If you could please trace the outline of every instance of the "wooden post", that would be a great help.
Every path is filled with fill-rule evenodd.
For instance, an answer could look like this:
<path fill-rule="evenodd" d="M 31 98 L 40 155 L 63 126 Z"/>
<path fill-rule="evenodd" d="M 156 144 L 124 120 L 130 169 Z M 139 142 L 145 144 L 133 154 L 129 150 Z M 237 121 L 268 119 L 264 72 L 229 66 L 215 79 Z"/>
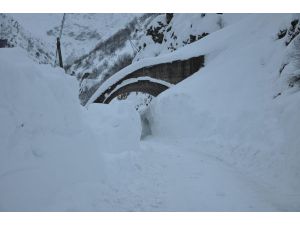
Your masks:
<path fill-rule="evenodd" d="M 57 50 L 59 58 L 59 64 L 61 68 L 63 68 L 63 64 L 61 50 L 60 43 L 60 39 L 58 36 L 57 41 Z"/>
<path fill-rule="evenodd" d="M 169 24 L 173 17 L 173 13 L 166 13 L 166 23 Z"/>

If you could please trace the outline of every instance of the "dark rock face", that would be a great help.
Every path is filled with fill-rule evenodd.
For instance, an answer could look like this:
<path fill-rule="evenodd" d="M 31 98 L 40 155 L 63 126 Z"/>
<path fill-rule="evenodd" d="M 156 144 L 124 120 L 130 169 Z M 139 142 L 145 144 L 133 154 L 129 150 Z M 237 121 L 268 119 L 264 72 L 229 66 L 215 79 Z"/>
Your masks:
<path fill-rule="evenodd" d="M 190 43 L 192 43 L 196 41 L 196 36 L 194 35 L 190 35 Z"/>
<path fill-rule="evenodd" d="M 200 36 L 199 34 L 197 40 L 199 40 L 204 37 L 208 35 L 209 35 L 209 33 L 203 32 Z"/>
<path fill-rule="evenodd" d="M 296 19 L 292 21 L 291 22 L 290 27 L 279 31 L 277 34 L 278 39 L 286 38 L 285 39 L 285 43 L 287 47 L 291 42 L 292 42 L 295 37 L 299 35 L 300 31 L 300 26 L 299 21 L 300 20 Z"/>
<path fill-rule="evenodd" d="M 147 35 L 151 36 L 153 41 L 160 44 L 163 42 L 164 38 L 164 33 L 167 26 L 170 22 L 173 17 L 173 14 L 169 15 L 167 13 L 166 18 L 166 22 L 164 21 L 160 21 L 156 23 L 158 24 L 154 26 L 150 26 L 147 30 L 146 35 Z"/>
<path fill-rule="evenodd" d="M 185 44 L 190 44 L 196 41 L 201 39 L 206 36 L 210 34 L 209 33 L 203 32 L 203 33 L 196 36 L 197 35 L 194 35 L 190 34 L 190 36 L 187 40 L 183 41 L 184 44 L 187 45 Z"/>
<path fill-rule="evenodd" d="M 13 45 L 9 43 L 7 39 L 0 39 L 0 48 L 6 48 L 15 47 Z"/>
<path fill-rule="evenodd" d="M 282 29 L 284 30 L 280 30 L 278 34 L 277 33 L 278 39 L 282 39 L 284 36 L 285 38 L 285 36 L 287 33 L 287 29 Z"/>
<path fill-rule="evenodd" d="M 291 23 L 291 25 L 288 31 L 288 37 L 286 41 L 286 45 L 288 45 L 300 32 L 299 20 L 293 20 Z"/>
<path fill-rule="evenodd" d="M 157 43 L 161 44 L 163 41 L 164 36 L 162 28 L 166 26 L 163 25 L 162 25 L 155 27 L 151 26 L 147 31 L 146 35 L 150 35 L 152 38 L 152 40 L 156 43 Z"/>

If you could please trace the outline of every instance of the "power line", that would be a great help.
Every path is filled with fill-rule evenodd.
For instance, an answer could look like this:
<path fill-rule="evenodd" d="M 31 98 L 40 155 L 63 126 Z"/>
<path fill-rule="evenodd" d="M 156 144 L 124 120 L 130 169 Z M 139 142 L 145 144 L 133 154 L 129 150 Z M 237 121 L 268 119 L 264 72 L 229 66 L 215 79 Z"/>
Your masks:
<path fill-rule="evenodd" d="M 136 47 L 130 38 L 129 37 L 129 41 L 134 52 L 137 51 L 135 52 L 139 52 L 138 48 Z"/>
<path fill-rule="evenodd" d="M 63 15 L 61 26 L 60 34 L 59 35 L 60 40 L 61 39 L 63 28 L 65 20 L 66 14 L 65 12 Z"/>

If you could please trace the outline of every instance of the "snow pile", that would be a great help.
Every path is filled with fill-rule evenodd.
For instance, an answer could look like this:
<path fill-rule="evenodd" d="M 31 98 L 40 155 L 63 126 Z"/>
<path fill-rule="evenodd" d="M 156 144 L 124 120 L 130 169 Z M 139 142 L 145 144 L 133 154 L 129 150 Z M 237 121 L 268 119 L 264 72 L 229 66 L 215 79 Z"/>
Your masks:
<path fill-rule="evenodd" d="M 103 149 L 100 151 L 111 153 L 117 152 L 117 153 L 134 150 L 139 148 L 139 140 L 141 132 L 141 128 L 139 116 L 138 114 L 132 106 L 127 104 L 114 104 L 110 105 L 102 104 L 91 104 L 87 109 L 85 116 L 87 120 L 89 125 L 93 131 L 101 140 L 101 146 L 108 146 L 108 149 Z"/>
<path fill-rule="evenodd" d="M 276 15 L 250 15 L 239 22 L 220 31 L 213 33 L 206 38 L 183 48 L 179 53 L 200 54 L 206 55 L 205 67 L 193 76 L 158 96 L 153 103 L 147 113 L 147 117 L 150 122 L 152 132 L 155 138 L 162 139 L 169 144 L 175 142 L 184 149 L 192 149 L 216 157 L 234 167 L 259 186 L 259 191 L 271 202 L 281 210 L 299 210 L 300 206 L 299 192 L 300 188 L 300 153 L 299 148 L 300 120 L 298 114 L 300 103 L 300 92 L 293 89 L 295 91 L 286 91 L 287 83 L 283 83 L 279 75 L 280 68 L 286 57 L 288 51 L 283 39 L 278 40 L 276 35 L 282 27 L 288 27 L 294 16 L 284 14 Z"/>
<path fill-rule="evenodd" d="M 0 211 L 23 211 L 66 210 L 91 210 L 93 200 L 95 196 L 105 197 L 104 190 L 106 194 L 110 193 L 106 181 L 106 175 L 105 162 L 103 154 L 113 154 L 117 150 L 121 152 L 137 150 L 140 136 L 138 115 L 125 110 L 121 112 L 103 107 L 97 108 L 92 106 L 87 110 L 82 108 L 76 95 L 77 84 L 74 78 L 68 76 L 60 69 L 55 69 L 45 65 L 36 65 L 27 57 L 25 52 L 18 48 L 0 50 L 0 81 L 2 85 L 0 92 Z"/>

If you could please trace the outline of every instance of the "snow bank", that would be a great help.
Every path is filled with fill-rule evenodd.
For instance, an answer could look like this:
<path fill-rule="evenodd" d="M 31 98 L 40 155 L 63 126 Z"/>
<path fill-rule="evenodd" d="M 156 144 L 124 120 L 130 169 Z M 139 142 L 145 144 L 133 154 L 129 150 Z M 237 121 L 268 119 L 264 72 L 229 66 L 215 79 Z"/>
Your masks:
<path fill-rule="evenodd" d="M 98 137 L 101 138 L 101 145 L 110 147 L 102 150 L 103 152 L 114 153 L 118 153 L 135 150 L 139 148 L 139 141 L 141 133 L 141 128 L 139 115 L 136 111 L 132 105 L 119 103 L 121 104 L 113 104 L 109 105 L 103 104 L 90 104 L 86 112 L 86 116 L 89 125 Z"/>
<path fill-rule="evenodd" d="M 105 165 L 103 158 L 104 153 L 110 153 L 117 149 L 121 151 L 131 151 L 137 149 L 140 136 L 139 129 L 139 117 L 132 114 L 129 121 L 126 113 L 106 108 L 97 109 L 92 107 L 86 110 L 80 106 L 76 91 L 78 89 L 76 80 L 66 75 L 59 69 L 54 69 L 49 66 L 36 65 L 28 59 L 25 53 L 19 48 L 0 50 L 0 122 L 1 126 L 0 133 L 0 211 L 11 211 L 86 210 L 92 209 L 93 197 L 103 195 L 102 191 L 107 190 Z M 96 132 L 95 125 L 90 121 L 97 118 L 93 123 L 97 122 L 98 130 L 102 135 Z M 124 141 L 115 141 L 124 137 Z M 111 115 L 115 116 L 112 120 Z"/>
<path fill-rule="evenodd" d="M 154 137 L 163 139 L 167 142 L 180 142 L 183 149 L 196 148 L 200 151 L 218 158 L 237 168 L 261 187 L 261 192 L 272 202 L 282 210 L 300 210 L 299 192 L 300 188 L 300 153 L 299 148 L 300 120 L 297 115 L 300 105 L 300 92 L 283 93 L 280 97 L 273 99 L 279 91 L 277 83 L 281 81 L 278 77 L 280 67 L 286 53 L 285 46 L 282 40 L 276 40 L 275 35 L 283 24 L 289 24 L 292 16 L 284 14 L 274 15 L 270 14 L 249 16 L 238 23 L 232 25 L 180 50 L 183 56 L 188 52 L 192 55 L 196 52 L 206 54 L 208 59 L 204 68 L 191 77 L 163 93 L 158 98 L 154 100 L 147 114 Z"/>

